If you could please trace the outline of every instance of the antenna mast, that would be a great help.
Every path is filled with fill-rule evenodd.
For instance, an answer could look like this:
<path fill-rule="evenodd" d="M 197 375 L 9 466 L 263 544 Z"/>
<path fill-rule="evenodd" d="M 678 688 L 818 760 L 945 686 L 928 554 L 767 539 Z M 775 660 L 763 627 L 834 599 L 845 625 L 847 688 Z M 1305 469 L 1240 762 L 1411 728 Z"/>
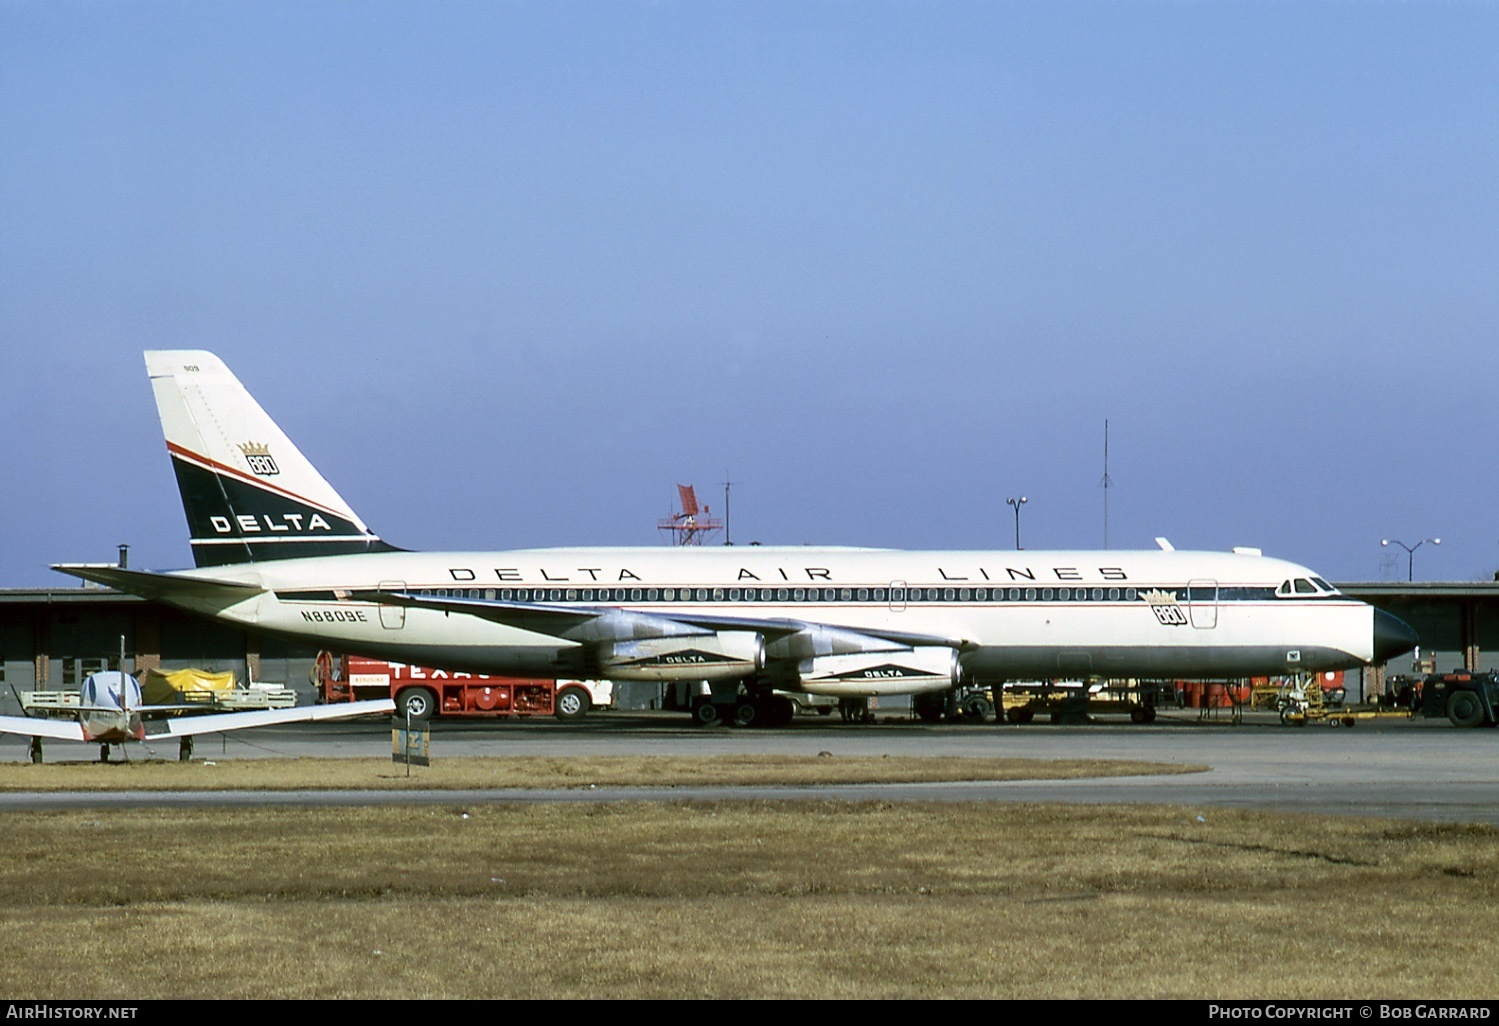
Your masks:
<path fill-rule="evenodd" d="M 1106 417 L 1105 423 L 1104 444 L 1104 471 L 1101 483 L 1103 491 L 1103 547 L 1106 551 L 1109 547 L 1108 536 L 1108 491 L 1112 483 L 1108 472 L 1109 452 L 1109 422 Z"/>
<path fill-rule="evenodd" d="M 725 534 L 724 543 L 725 546 L 732 546 L 729 527 L 730 505 L 729 507 L 730 491 L 732 482 L 727 479 L 728 476 L 726 472 L 726 480 L 724 484 L 724 530 Z"/>

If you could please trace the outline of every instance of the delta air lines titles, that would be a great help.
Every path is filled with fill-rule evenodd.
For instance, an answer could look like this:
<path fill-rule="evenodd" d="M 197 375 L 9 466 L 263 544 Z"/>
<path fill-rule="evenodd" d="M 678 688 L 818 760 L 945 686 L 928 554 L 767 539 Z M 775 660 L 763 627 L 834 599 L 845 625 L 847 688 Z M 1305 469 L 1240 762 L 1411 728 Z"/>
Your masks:
<path fill-rule="evenodd" d="M 462 583 L 494 581 L 517 584 L 614 583 L 646 580 L 645 576 L 626 566 L 615 567 L 535 568 L 506 567 L 482 570 L 466 567 L 448 567 L 452 582 Z M 938 566 L 930 580 L 957 583 L 1037 581 L 1081 582 L 1094 579 L 1110 582 L 1129 581 L 1128 574 L 1120 567 L 1099 567 L 1095 569 L 1080 569 L 1076 567 L 1005 567 L 992 573 L 983 566 L 966 569 L 960 573 Z M 842 583 L 826 567 L 760 567 L 753 569 L 741 566 L 737 568 L 735 582 L 762 582 L 766 581 Z"/>

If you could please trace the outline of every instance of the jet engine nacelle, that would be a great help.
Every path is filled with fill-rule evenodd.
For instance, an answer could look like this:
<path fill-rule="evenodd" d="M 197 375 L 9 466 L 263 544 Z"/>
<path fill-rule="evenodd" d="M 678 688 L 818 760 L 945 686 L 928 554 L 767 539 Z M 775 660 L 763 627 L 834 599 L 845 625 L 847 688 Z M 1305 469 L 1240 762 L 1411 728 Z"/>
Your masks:
<path fill-rule="evenodd" d="M 606 643 L 598 647 L 600 675 L 610 679 L 658 682 L 727 680 L 752 676 L 765 666 L 765 648 L 763 638 L 756 632 L 733 631 L 694 636 L 653 638 Z"/>
<path fill-rule="evenodd" d="M 798 667 L 800 688 L 808 693 L 847 697 L 910 694 L 950 689 L 958 684 L 961 672 L 956 649 L 944 647 L 923 647 L 905 651 L 827 656 L 804 660 Z"/>

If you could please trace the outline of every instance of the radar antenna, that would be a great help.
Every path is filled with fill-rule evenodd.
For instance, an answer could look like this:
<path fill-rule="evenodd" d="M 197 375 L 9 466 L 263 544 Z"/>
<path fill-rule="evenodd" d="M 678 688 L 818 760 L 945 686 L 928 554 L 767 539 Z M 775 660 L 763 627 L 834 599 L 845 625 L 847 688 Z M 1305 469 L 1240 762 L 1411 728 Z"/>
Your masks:
<path fill-rule="evenodd" d="M 708 506 L 699 506 L 693 486 L 677 484 L 680 511 L 658 521 L 658 528 L 667 544 L 678 546 L 701 545 L 706 537 L 724 529 L 724 521 L 712 516 Z"/>

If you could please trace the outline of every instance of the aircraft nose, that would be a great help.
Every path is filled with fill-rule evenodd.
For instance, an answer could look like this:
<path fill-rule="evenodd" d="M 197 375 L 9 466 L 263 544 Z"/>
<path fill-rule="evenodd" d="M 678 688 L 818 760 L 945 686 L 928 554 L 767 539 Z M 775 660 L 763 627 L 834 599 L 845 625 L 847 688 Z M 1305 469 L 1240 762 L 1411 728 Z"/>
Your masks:
<path fill-rule="evenodd" d="M 1379 663 L 1387 661 L 1391 658 L 1412 650 L 1419 644 L 1419 639 L 1414 629 L 1398 618 L 1380 609 L 1374 609 L 1373 646 L 1374 662 Z"/>

